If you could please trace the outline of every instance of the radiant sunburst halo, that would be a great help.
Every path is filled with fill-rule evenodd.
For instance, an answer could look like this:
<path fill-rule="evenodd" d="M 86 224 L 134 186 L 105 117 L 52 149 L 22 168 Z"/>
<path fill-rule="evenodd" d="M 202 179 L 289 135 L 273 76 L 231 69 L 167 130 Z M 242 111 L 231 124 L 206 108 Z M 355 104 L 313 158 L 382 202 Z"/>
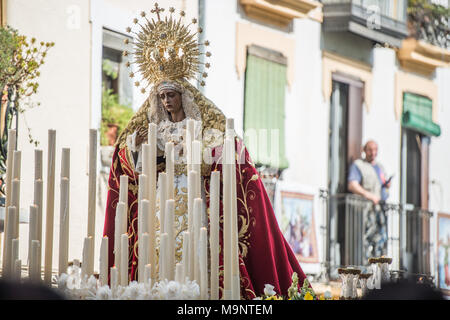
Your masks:
<path fill-rule="evenodd" d="M 133 56 L 134 59 L 131 63 L 136 64 L 140 73 L 148 83 L 141 91 L 145 93 L 145 88 L 152 84 L 156 84 L 166 80 L 174 80 L 183 78 L 187 80 L 196 78 L 203 87 L 205 83 L 203 79 L 207 77 L 207 73 L 200 72 L 200 65 L 204 65 L 209 69 L 210 63 L 202 63 L 199 58 L 202 54 L 209 58 L 211 54 L 210 52 L 200 53 L 200 47 L 210 45 L 209 41 L 199 44 L 196 36 L 204 30 L 198 27 L 196 33 L 189 30 L 190 25 L 197 23 L 197 19 L 192 19 L 190 24 L 184 25 L 182 20 L 185 15 L 184 11 L 180 11 L 180 18 L 176 19 L 172 16 L 176 9 L 170 7 L 168 16 L 162 18 L 160 14 L 166 10 L 155 3 L 154 8 L 150 12 L 156 15 L 156 19 L 152 18 L 147 18 L 146 12 L 141 12 L 141 22 L 136 17 L 132 22 L 141 29 L 137 32 L 132 31 L 132 28 L 128 27 L 125 31 L 135 34 L 134 51 L 124 51 L 124 56 Z M 136 87 L 142 84 L 138 82 L 135 82 Z M 135 76 L 131 71 L 130 76 Z M 127 63 L 127 67 L 130 67 L 130 63 Z"/>

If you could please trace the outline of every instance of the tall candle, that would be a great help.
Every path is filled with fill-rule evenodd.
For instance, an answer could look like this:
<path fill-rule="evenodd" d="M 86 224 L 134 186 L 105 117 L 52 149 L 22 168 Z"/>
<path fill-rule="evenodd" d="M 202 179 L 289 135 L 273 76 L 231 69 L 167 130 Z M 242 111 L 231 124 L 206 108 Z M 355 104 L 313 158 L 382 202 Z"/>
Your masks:
<path fill-rule="evenodd" d="M 223 252 L 224 260 L 224 287 L 223 296 L 224 300 L 230 300 L 232 297 L 232 238 L 231 234 L 232 230 L 231 211 L 231 198 L 230 175 L 229 148 L 228 150 L 229 145 L 225 141 L 224 145 L 222 158 L 223 162 L 223 166 L 222 170 L 223 176 L 223 219 L 224 253 Z"/>
<path fill-rule="evenodd" d="M 165 227 L 165 231 L 168 236 L 167 251 L 167 274 L 168 280 L 174 280 L 175 258 L 175 243 L 174 218 L 175 202 L 172 198 L 166 201 Z"/>
<path fill-rule="evenodd" d="M 119 201 L 125 203 L 127 209 L 128 211 L 128 176 L 126 175 L 121 175 L 120 178 L 119 197 Z"/>
<path fill-rule="evenodd" d="M 19 237 L 19 231 L 20 211 L 20 180 L 16 179 L 12 179 L 12 194 L 11 205 L 15 207 L 16 207 L 16 213 L 15 220 L 11 221 L 14 225 L 14 236 L 12 237 L 16 238 Z M 10 223 L 10 221 L 7 222 Z"/>
<path fill-rule="evenodd" d="M 160 237 L 160 242 L 159 261 L 159 265 L 160 281 L 164 280 L 168 278 L 167 261 L 167 254 L 168 234 L 166 233 L 162 233 Z"/>
<path fill-rule="evenodd" d="M 116 295 L 116 292 L 118 284 L 118 269 L 114 266 L 110 268 L 111 282 L 111 289 L 113 297 L 114 299 Z"/>
<path fill-rule="evenodd" d="M 9 129 L 8 132 L 7 160 L 6 175 L 6 200 L 5 206 L 6 210 L 11 204 L 12 177 L 13 175 L 13 153 L 16 147 L 16 129 Z M 4 230 L 7 230 L 8 226 L 8 214 L 5 214 L 4 225 Z M 2 269 L 5 270 L 6 268 L 6 261 L 4 257 L 3 258 L 2 265 Z M 3 247 L 3 256 L 5 253 L 7 244 L 4 240 Z"/>
<path fill-rule="evenodd" d="M 62 148 L 61 165 L 61 178 L 64 177 L 70 179 L 70 148 Z"/>
<path fill-rule="evenodd" d="M 194 257 L 194 278 L 197 282 L 197 283 L 201 284 L 200 274 L 200 270 L 199 251 L 198 252 L 199 244 L 200 231 L 201 225 L 202 203 L 202 199 L 200 198 L 195 198 L 194 201 L 194 234 L 193 232 L 194 238 L 194 251 L 192 252 Z"/>
<path fill-rule="evenodd" d="M 141 238 L 139 240 L 139 246 L 138 255 L 139 253 L 138 262 L 138 280 L 140 283 L 144 283 L 146 278 L 145 277 L 145 267 L 148 263 L 149 243 L 149 234 L 145 232 L 141 234 Z"/>
<path fill-rule="evenodd" d="M 82 254 L 83 258 L 81 268 L 81 276 L 83 277 L 87 276 L 88 278 L 91 276 L 90 271 L 91 262 L 90 259 L 91 255 L 90 251 L 92 250 L 92 246 L 91 242 L 93 241 L 92 237 L 85 237 L 84 240 L 83 248 L 83 252 Z"/>
<path fill-rule="evenodd" d="M 185 231 L 183 234 L 183 238 L 182 257 L 182 264 L 184 269 L 183 274 L 184 275 L 183 282 L 186 280 L 186 277 L 190 277 L 189 273 L 189 269 L 188 267 L 190 263 L 190 257 L 189 250 L 190 246 L 189 243 L 190 235 L 189 231 Z"/>
<path fill-rule="evenodd" d="M 165 145 L 166 164 L 167 184 L 167 199 L 174 199 L 174 146 L 173 142 L 167 142 Z"/>
<path fill-rule="evenodd" d="M 29 219 L 29 225 L 28 256 L 28 264 L 30 267 L 31 263 L 32 245 L 32 241 L 34 240 L 38 240 L 38 213 L 38 209 L 36 205 L 30 205 L 29 210 L 30 208 Z"/>
<path fill-rule="evenodd" d="M 34 152 L 35 158 L 35 163 L 34 180 L 42 180 L 43 178 L 43 150 L 39 149 L 35 149 L 35 154 Z"/>
<path fill-rule="evenodd" d="M 12 178 L 15 179 L 19 179 L 20 181 L 21 175 L 21 151 L 14 151 L 13 156 L 13 174 Z"/>
<path fill-rule="evenodd" d="M 19 239 L 17 238 L 13 239 L 12 240 L 12 251 L 11 268 L 13 276 L 14 278 L 16 268 L 16 264 L 15 266 L 16 260 L 20 259 L 19 258 Z"/>
<path fill-rule="evenodd" d="M 20 281 L 21 279 L 21 261 L 20 259 L 16 259 L 14 265 L 14 277 L 15 281 Z"/>
<path fill-rule="evenodd" d="M 154 123 L 150 123 L 149 126 L 148 139 L 148 143 L 150 146 L 150 150 L 149 161 L 150 171 L 148 175 L 148 181 L 149 189 L 148 187 L 149 196 L 148 194 L 149 206 L 149 228 L 148 226 L 149 234 L 149 262 L 151 266 L 156 266 L 156 182 L 156 178 L 157 171 L 156 167 L 157 155 L 157 125 Z M 156 279 L 156 268 L 152 267 L 150 271 L 151 271 L 151 279 Z"/>
<path fill-rule="evenodd" d="M 144 278 L 144 283 L 151 288 L 152 281 L 151 278 L 151 269 L 152 269 L 150 264 L 146 264 L 148 265 L 145 265 Z"/>
<path fill-rule="evenodd" d="M 11 259 L 12 261 L 12 240 L 14 239 L 15 227 L 14 223 L 16 215 L 16 207 L 12 206 L 7 208 L 7 216 L 10 223 L 8 223 L 4 238 L 5 238 L 5 250 L 3 254 L 4 267 L 2 272 L 3 278 L 7 278 L 11 276 L 12 270 L 11 271 L 12 264 Z"/>
<path fill-rule="evenodd" d="M 39 271 L 41 268 L 42 248 L 41 243 L 42 245 L 42 229 L 43 201 L 43 180 L 39 179 L 34 181 L 34 195 L 33 204 L 37 206 L 37 240 L 39 240 L 39 248 L 38 261 Z"/>
<path fill-rule="evenodd" d="M 194 171 L 190 171 L 188 174 L 188 230 L 190 234 L 189 251 L 190 258 L 187 266 L 188 272 L 185 276 L 188 276 L 190 280 L 194 280 L 194 259 L 193 257 L 195 249 L 194 244 L 194 202 L 196 191 L 196 185 L 198 173 Z"/>
<path fill-rule="evenodd" d="M 146 175 L 147 177 L 149 174 L 151 169 L 150 166 L 150 160 L 151 146 L 148 144 L 142 144 L 142 174 Z M 145 195 L 145 199 L 147 196 L 148 195 Z"/>
<path fill-rule="evenodd" d="M 100 264 L 99 272 L 99 276 L 100 286 L 103 286 L 108 284 L 108 237 L 104 236 L 101 241 L 99 266 Z"/>
<path fill-rule="evenodd" d="M 165 209 L 167 197 L 167 174 L 162 172 L 160 173 L 159 174 L 159 182 L 160 202 L 160 209 L 159 213 L 160 217 L 160 232 L 163 233 L 165 232 L 165 225 L 164 227 L 165 221 L 165 215 L 166 209 Z"/>
<path fill-rule="evenodd" d="M 30 280 L 35 282 L 39 280 L 40 280 L 40 274 L 39 257 L 40 251 L 41 253 L 40 246 L 40 242 L 37 240 L 32 240 L 31 243 L 31 252 L 30 259 L 29 276 Z"/>
<path fill-rule="evenodd" d="M 200 298 L 205 301 L 208 297 L 208 281 L 207 276 L 208 278 L 207 259 L 207 230 L 204 226 L 200 229 L 199 244 L 199 256 L 200 264 L 199 262 L 200 280 Z"/>
<path fill-rule="evenodd" d="M 195 138 L 195 122 L 192 118 L 187 120 L 186 139 L 186 152 L 187 170 L 188 174 L 192 169 L 192 142 Z"/>
<path fill-rule="evenodd" d="M 88 196 L 88 220 L 87 235 L 95 239 L 95 222 L 96 200 L 96 189 L 97 167 L 97 129 L 89 129 L 89 173 Z M 90 261 L 93 263 L 94 260 L 95 244 L 94 240 L 91 245 L 92 245 Z M 89 270 L 93 272 L 93 268 L 92 270 Z"/>
<path fill-rule="evenodd" d="M 220 195 L 220 172 L 218 171 L 211 172 L 210 189 L 210 246 L 211 264 L 211 268 L 210 283 L 211 291 L 210 295 L 212 300 L 218 300 L 219 298 L 219 229 L 219 217 Z"/>
<path fill-rule="evenodd" d="M 179 283 L 184 283 L 184 268 L 182 263 L 178 263 L 176 264 L 175 273 L 175 281 Z"/>
<path fill-rule="evenodd" d="M 128 227 L 128 223 L 127 214 L 125 210 L 125 203 L 119 201 L 116 208 L 115 227 L 114 250 L 115 266 L 117 267 L 119 280 L 120 282 L 120 264 L 121 244 L 121 235 L 127 232 Z"/>
<path fill-rule="evenodd" d="M 128 260 L 129 262 L 128 255 L 128 248 L 129 250 L 128 243 L 128 235 L 129 234 L 125 233 L 121 235 L 121 247 L 120 276 L 120 285 L 124 287 L 128 285 Z"/>
<path fill-rule="evenodd" d="M 201 152 L 201 142 L 196 140 L 192 142 L 192 166 L 193 170 L 197 172 L 196 180 L 195 185 L 196 186 L 195 191 L 195 197 L 200 199 L 201 195 L 201 159 L 202 161 Z"/>
<path fill-rule="evenodd" d="M 60 221 L 59 244 L 59 275 L 67 272 L 68 262 L 69 238 L 69 193 L 70 195 L 69 179 L 65 177 L 61 178 L 60 203 Z"/>
<path fill-rule="evenodd" d="M 54 199 L 55 177 L 55 159 L 56 137 L 56 131 L 51 129 L 48 132 L 48 153 L 47 176 L 47 190 L 46 213 L 46 221 L 45 244 L 45 251 L 44 280 L 47 285 L 51 285 L 52 269 L 53 243 L 54 210 Z"/>

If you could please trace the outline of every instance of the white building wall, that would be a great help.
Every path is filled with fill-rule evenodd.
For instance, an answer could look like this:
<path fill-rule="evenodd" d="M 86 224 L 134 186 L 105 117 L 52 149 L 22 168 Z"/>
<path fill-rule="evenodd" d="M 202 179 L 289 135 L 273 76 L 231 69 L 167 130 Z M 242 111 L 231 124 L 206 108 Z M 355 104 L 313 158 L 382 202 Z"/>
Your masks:
<path fill-rule="evenodd" d="M 401 119 L 396 119 L 394 104 L 395 80 L 396 66 L 396 55 L 394 49 L 384 48 L 373 48 L 373 66 L 372 73 L 373 77 L 372 88 L 372 100 L 370 110 L 363 106 L 363 134 L 362 141 L 363 145 L 369 140 L 374 139 L 378 144 L 378 156 L 377 160 L 384 166 L 387 176 L 394 175 L 389 192 L 389 202 L 398 203 L 400 192 L 400 162 L 401 140 Z"/>
<path fill-rule="evenodd" d="M 47 163 L 48 129 L 56 129 L 56 154 L 54 224 L 54 242 L 53 267 L 57 269 L 58 261 L 59 217 L 59 186 L 61 151 L 62 147 L 70 147 L 71 151 L 70 185 L 71 191 L 70 218 L 70 246 L 69 259 L 80 258 L 82 238 L 87 233 L 87 187 L 88 183 L 87 168 L 87 150 L 89 135 L 90 113 L 90 46 L 89 1 L 85 0 L 64 1 L 56 0 L 16 0 L 7 2 L 7 23 L 29 38 L 34 37 L 39 41 L 55 42 L 55 46 L 49 50 L 45 63 L 41 68 L 38 93 L 31 98 L 32 102 L 40 102 L 41 105 L 27 111 L 19 117 L 19 128 L 18 149 L 22 151 L 21 193 L 20 206 L 27 211 L 33 200 L 34 162 L 34 146 L 29 143 L 25 122 L 31 130 L 32 137 L 40 142 L 38 148 L 43 149 L 43 167 L 44 189 L 45 191 L 47 187 Z M 20 224 L 20 245 L 19 256 L 23 264 L 27 263 L 28 241 L 28 224 Z M 45 245 L 45 224 L 46 192 L 44 191 L 43 224 L 43 248 Z"/>

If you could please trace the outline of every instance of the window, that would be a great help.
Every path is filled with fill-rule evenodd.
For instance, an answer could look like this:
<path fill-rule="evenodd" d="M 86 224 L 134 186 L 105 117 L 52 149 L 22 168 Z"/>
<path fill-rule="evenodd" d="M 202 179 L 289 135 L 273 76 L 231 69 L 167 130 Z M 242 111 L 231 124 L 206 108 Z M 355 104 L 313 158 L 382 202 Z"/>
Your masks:
<path fill-rule="evenodd" d="M 123 130 L 133 114 L 132 104 L 133 100 L 133 89 L 132 80 L 129 76 L 129 72 L 126 63 L 130 61 L 130 57 L 122 55 L 122 52 L 129 49 L 124 42 L 125 39 L 133 40 L 121 34 L 104 29 L 103 34 L 102 71 L 102 110 L 101 133 L 101 146 L 113 146 L 122 129 Z"/>
<path fill-rule="evenodd" d="M 263 166 L 281 170 L 288 167 L 288 162 L 285 153 L 285 100 L 287 59 L 280 53 L 256 46 L 250 46 L 248 50 L 247 59 L 247 65 L 245 77 L 244 118 L 245 142 L 248 148 L 253 162 L 258 166 Z"/>

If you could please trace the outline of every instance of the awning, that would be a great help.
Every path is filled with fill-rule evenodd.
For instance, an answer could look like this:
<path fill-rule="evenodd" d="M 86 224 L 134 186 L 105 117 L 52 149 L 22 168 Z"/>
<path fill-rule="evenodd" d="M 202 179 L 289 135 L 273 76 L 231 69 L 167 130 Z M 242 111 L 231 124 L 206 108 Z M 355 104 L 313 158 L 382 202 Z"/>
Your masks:
<path fill-rule="evenodd" d="M 432 121 L 432 100 L 426 97 L 410 93 L 404 93 L 403 103 L 402 126 L 419 132 L 420 133 L 430 136 L 439 136 L 441 133 L 441 129 L 439 125 Z"/>

